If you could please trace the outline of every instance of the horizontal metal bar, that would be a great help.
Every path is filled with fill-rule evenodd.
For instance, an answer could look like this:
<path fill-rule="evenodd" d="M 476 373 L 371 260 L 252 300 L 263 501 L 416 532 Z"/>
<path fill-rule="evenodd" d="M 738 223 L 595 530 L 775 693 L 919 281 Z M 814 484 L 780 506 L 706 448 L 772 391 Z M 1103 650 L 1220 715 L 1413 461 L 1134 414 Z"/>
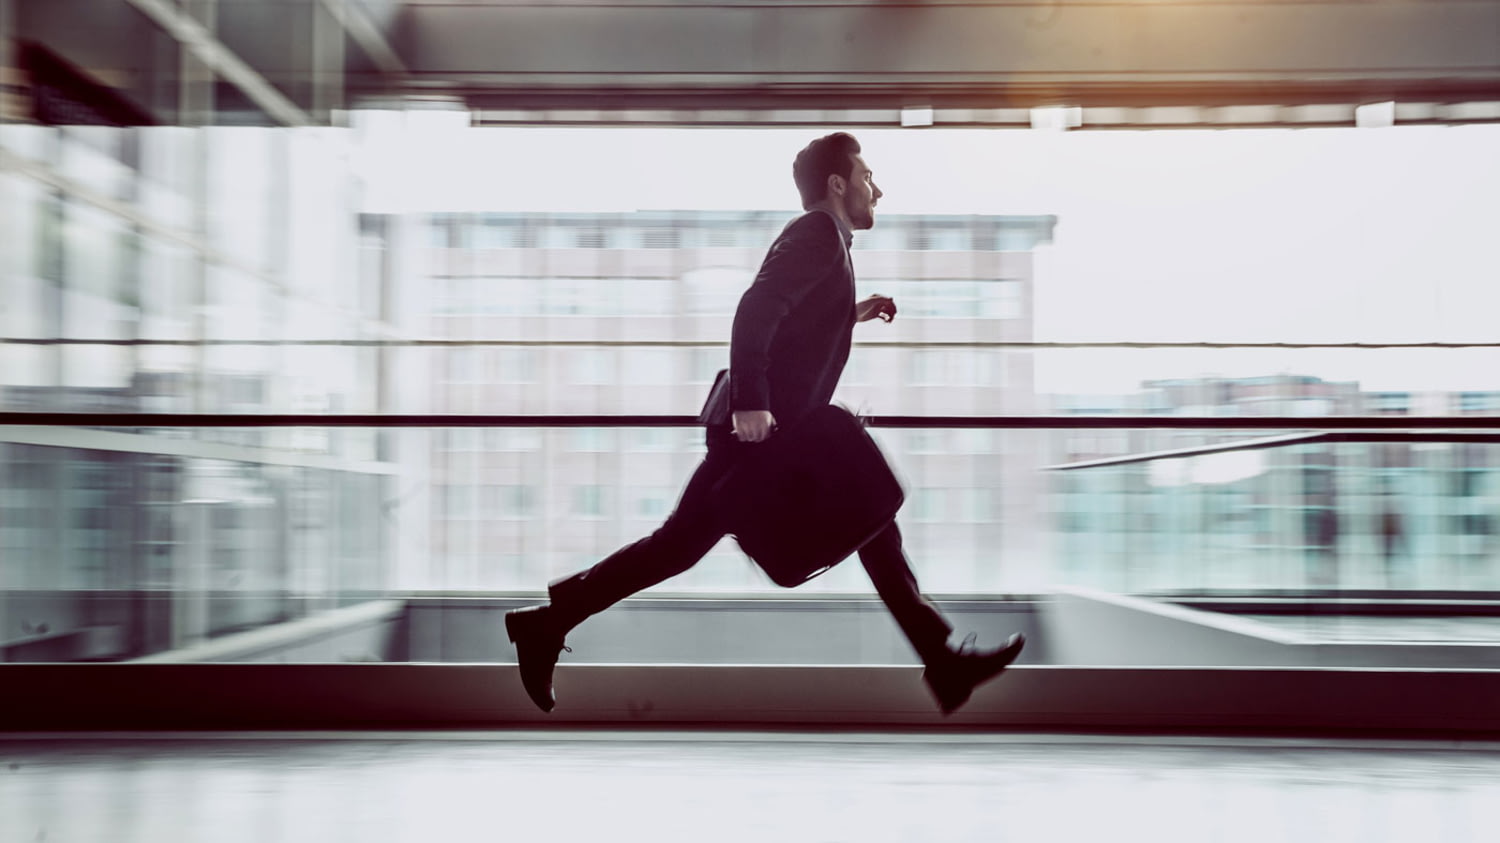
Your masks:
<path fill-rule="evenodd" d="M 363 348 L 522 346 L 575 346 L 703 347 L 728 345 L 727 340 L 566 340 L 499 338 L 441 339 L 433 338 L 385 339 L 219 339 L 0 337 L 0 344 L 43 346 L 212 347 L 219 346 L 271 347 L 322 346 Z M 1203 341 L 1161 342 L 1133 341 L 1028 341 L 924 340 L 917 341 L 882 341 L 854 342 L 859 347 L 952 347 L 1042 349 L 1341 349 L 1467 349 L 1500 348 L 1500 342 L 1466 342 L 1424 341 L 1377 343 L 1367 342 L 1225 342 Z"/>
<path fill-rule="evenodd" d="M 57 426 L 120 428 L 171 428 L 360 427 L 383 428 L 533 427 L 699 427 L 696 415 L 508 414 L 264 414 L 58 412 L 0 411 L 0 425 Z M 1275 416 L 1253 417 L 1124 415 L 1045 415 L 929 416 L 892 415 L 862 417 L 869 426 L 904 429 L 1154 429 L 1318 431 L 1411 430 L 1463 431 L 1500 430 L 1500 416 L 1331 416 L 1327 417 Z M 1464 441 L 1461 433 L 1444 433 L 1423 441 Z"/>
<path fill-rule="evenodd" d="M 1220 443 L 1176 449 L 1133 454 L 1047 466 L 1045 470 L 1060 471 L 1112 466 L 1223 453 L 1256 450 L 1301 444 L 1374 443 L 1500 444 L 1500 433 L 1457 432 L 1427 433 L 1408 431 L 1385 432 L 1332 432 L 1301 434 Z"/>
<path fill-rule="evenodd" d="M 1131 464 L 1166 459 L 1182 458 L 1235 451 L 1244 451 L 1285 446 L 1295 444 L 1308 444 L 1324 440 L 1328 433 L 1307 433 L 1215 444 L 1139 453 L 1045 466 L 1044 470 L 1063 471 Z"/>
<path fill-rule="evenodd" d="M 115 428 L 251 428 L 284 427 L 452 428 L 467 427 L 689 427 L 697 424 L 695 415 L 550 415 L 408 414 L 265 414 L 38 412 L 0 412 L 0 425 L 67 426 Z"/>

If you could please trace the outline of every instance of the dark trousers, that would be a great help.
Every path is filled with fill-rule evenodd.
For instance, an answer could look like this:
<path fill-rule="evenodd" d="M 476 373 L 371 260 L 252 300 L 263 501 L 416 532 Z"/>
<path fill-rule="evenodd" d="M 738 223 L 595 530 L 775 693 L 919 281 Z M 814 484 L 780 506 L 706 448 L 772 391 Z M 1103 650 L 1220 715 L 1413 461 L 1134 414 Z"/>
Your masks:
<path fill-rule="evenodd" d="M 756 445 L 738 442 L 726 428 L 708 428 L 706 456 L 688 482 L 674 511 L 656 532 L 616 551 L 590 568 L 553 582 L 549 587 L 551 601 L 559 619 L 568 629 L 624 598 L 690 569 L 725 536 L 711 493 L 714 486 L 739 460 L 752 453 Z M 900 532 L 894 521 L 857 552 L 877 592 L 916 651 L 926 661 L 945 652 L 952 629 L 935 606 L 922 595 L 903 550 Z"/>

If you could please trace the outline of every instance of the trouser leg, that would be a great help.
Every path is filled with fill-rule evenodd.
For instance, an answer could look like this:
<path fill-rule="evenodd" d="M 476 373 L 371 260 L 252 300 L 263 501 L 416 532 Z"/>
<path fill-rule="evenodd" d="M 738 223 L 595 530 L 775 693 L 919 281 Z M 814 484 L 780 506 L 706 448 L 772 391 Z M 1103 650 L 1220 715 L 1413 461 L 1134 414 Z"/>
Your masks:
<path fill-rule="evenodd" d="M 953 629 L 935 605 L 921 593 L 915 576 L 904 553 L 900 532 L 894 521 L 859 550 L 859 557 L 878 594 L 920 657 L 928 663 L 948 652 L 947 641 Z"/>
<path fill-rule="evenodd" d="M 711 500 L 711 489 L 732 465 L 736 454 L 735 448 L 711 444 L 708 454 L 688 482 L 674 511 L 655 532 L 616 551 L 590 568 L 549 584 L 549 594 L 555 616 L 565 631 L 622 599 L 688 570 L 713 548 L 725 533 Z"/>

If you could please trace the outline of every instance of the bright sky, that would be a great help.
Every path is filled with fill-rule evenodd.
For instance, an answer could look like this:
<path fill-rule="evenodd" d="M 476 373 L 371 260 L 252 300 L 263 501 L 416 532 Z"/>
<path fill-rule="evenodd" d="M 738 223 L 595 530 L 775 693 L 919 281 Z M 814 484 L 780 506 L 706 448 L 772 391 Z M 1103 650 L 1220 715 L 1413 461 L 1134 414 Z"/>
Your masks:
<path fill-rule="evenodd" d="M 896 129 L 857 132 L 889 213 L 1044 214 L 1057 216 L 1056 243 L 1037 254 L 1037 340 L 1500 342 L 1500 125 L 1370 129 L 1087 131 Z M 369 209 L 375 211 L 722 209 L 796 209 L 789 161 L 817 131 L 776 129 L 469 129 L 385 126 L 366 133 L 360 157 L 370 178 Z M 1500 354 L 1492 352 L 1257 352 L 1106 352 L 1038 355 L 1040 389 L 1075 392 L 1131 390 L 1142 377 L 1266 374 L 1283 371 L 1360 380 L 1369 389 L 1500 389 Z"/>

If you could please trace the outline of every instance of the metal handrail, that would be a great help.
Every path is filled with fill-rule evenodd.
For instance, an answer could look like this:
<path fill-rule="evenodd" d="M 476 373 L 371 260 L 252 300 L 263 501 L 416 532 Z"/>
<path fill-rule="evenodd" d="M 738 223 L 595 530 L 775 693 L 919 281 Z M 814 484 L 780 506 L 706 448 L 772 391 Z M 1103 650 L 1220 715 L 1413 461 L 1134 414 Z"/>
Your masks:
<path fill-rule="evenodd" d="M 381 428 L 502 427 L 698 427 L 697 416 L 645 414 L 464 414 L 442 413 L 339 414 L 293 413 L 189 413 L 0 411 L 0 426 L 40 426 L 152 428 L 361 427 Z M 1118 415 L 1014 414 L 1006 415 L 866 415 L 863 419 L 873 427 L 920 429 L 1142 429 L 1332 431 L 1473 431 L 1500 430 L 1500 415 L 1466 416 L 1176 416 L 1145 414 Z M 1432 441 L 1452 441 L 1453 433 Z"/>
<path fill-rule="evenodd" d="M 394 348 L 534 347 L 541 346 L 576 347 L 728 347 L 728 339 L 628 339 L 444 338 L 321 338 L 287 339 L 247 338 L 240 339 L 214 338 L 0 337 L 0 345 L 138 347 L 281 347 Z M 913 348 L 948 347 L 1030 350 L 1088 350 L 1095 349 L 1174 350 L 1463 350 L 1500 348 L 1500 341 L 1488 342 L 1439 341 L 1431 340 L 1380 342 L 1347 341 L 1249 341 L 1021 340 L 950 340 L 929 338 L 920 340 L 854 340 L 855 347 L 890 347 Z M 563 314 L 536 314 L 540 316 L 567 316 Z"/>
<path fill-rule="evenodd" d="M 1353 431 L 1310 433 L 1236 441 L 1109 457 L 1045 466 L 1044 470 L 1059 471 L 1123 465 L 1165 459 L 1182 458 L 1224 453 L 1267 449 L 1294 445 L 1348 443 L 1385 443 L 1500 444 L 1500 432 L 1486 433 L 1459 431 L 1440 433 L 1429 433 L 1412 431 L 1370 432 Z"/>

